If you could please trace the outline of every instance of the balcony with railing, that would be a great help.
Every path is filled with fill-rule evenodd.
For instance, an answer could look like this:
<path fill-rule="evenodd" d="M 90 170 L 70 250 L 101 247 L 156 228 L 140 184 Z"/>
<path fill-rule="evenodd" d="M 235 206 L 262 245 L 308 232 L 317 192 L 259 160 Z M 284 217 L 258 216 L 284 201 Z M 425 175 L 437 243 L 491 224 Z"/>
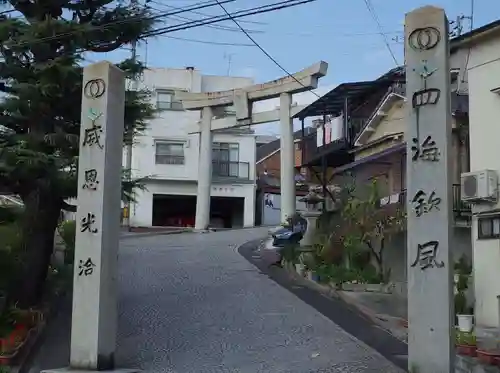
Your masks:
<path fill-rule="evenodd" d="M 461 184 L 452 184 L 452 209 L 455 222 L 464 221 L 469 221 L 472 215 L 471 211 L 471 205 L 461 200 Z M 406 189 L 399 193 L 399 199 L 398 203 L 402 204 L 404 207 L 406 204 Z"/>
<path fill-rule="evenodd" d="M 215 180 L 219 179 L 220 180 L 237 180 L 250 180 L 250 165 L 248 162 L 230 161 L 221 161 L 217 160 L 212 162 L 212 178 Z"/>

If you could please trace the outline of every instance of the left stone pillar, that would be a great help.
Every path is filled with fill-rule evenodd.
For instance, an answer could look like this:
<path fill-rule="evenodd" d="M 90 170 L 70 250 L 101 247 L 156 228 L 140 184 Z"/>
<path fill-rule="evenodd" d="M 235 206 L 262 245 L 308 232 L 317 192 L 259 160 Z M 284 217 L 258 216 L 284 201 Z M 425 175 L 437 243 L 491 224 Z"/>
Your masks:
<path fill-rule="evenodd" d="M 83 79 L 82 106 L 78 171 L 78 195 L 76 219 L 77 225 L 76 233 L 70 359 L 70 367 L 62 370 L 66 371 L 114 371 L 117 328 L 117 260 L 120 230 L 121 192 L 121 181 L 125 96 L 125 81 L 123 72 L 108 62 L 100 62 L 84 68 Z"/>
<path fill-rule="evenodd" d="M 291 111 L 292 95 L 289 93 L 282 93 L 280 97 L 280 179 L 281 201 L 281 222 L 285 222 L 286 218 L 291 217 L 295 214 L 296 210 L 295 170 L 294 143 L 293 132 L 293 122 L 291 116 Z"/>
<path fill-rule="evenodd" d="M 212 140 L 211 123 L 213 115 L 212 107 L 203 107 L 202 114 L 202 119 L 200 137 L 199 152 L 198 175 L 197 200 L 196 207 L 195 230 L 202 231 L 207 230 L 210 222 L 210 199 L 211 191 L 212 169 Z"/>

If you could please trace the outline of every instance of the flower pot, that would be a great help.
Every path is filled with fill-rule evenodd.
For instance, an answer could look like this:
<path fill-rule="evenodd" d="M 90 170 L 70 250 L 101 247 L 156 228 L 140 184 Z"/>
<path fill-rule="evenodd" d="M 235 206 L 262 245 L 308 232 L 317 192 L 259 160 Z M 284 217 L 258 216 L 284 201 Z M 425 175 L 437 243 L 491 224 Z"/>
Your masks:
<path fill-rule="evenodd" d="M 457 345 L 457 353 L 460 355 L 474 357 L 478 356 L 477 355 L 477 348 L 476 346 L 466 345 Z"/>
<path fill-rule="evenodd" d="M 299 264 L 295 264 L 295 269 L 298 274 L 302 276 L 304 272 L 304 265 L 301 263 L 297 263 Z"/>
<path fill-rule="evenodd" d="M 6 366 L 10 365 L 10 362 L 11 358 L 9 357 L 4 356 L 0 355 L 0 366 Z"/>
<path fill-rule="evenodd" d="M 469 333 L 473 330 L 473 325 L 474 327 L 473 320 L 473 315 L 457 315 L 458 323 L 458 327 L 459 331 Z"/>
<path fill-rule="evenodd" d="M 498 352 L 489 352 L 482 350 L 477 349 L 477 358 L 482 364 L 489 365 L 495 365 L 497 364 L 497 360 L 499 357 Z"/>

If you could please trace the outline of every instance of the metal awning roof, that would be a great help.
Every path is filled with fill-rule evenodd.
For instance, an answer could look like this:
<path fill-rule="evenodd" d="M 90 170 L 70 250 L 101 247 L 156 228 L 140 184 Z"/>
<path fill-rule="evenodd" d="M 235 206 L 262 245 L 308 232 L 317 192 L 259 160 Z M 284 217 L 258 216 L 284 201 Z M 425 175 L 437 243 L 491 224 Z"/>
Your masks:
<path fill-rule="evenodd" d="M 381 87 L 390 85 L 399 78 L 404 78 L 405 69 L 403 65 L 390 70 L 375 80 L 345 83 L 341 84 L 329 92 L 324 95 L 295 115 L 294 118 L 302 118 L 325 115 L 337 115 L 344 110 L 345 99 L 353 99 L 364 96 L 371 93 Z"/>
<path fill-rule="evenodd" d="M 314 116 L 329 115 L 339 115 L 344 109 L 345 99 L 350 100 L 365 96 L 370 94 L 377 89 L 391 84 L 395 81 L 392 79 L 384 79 L 379 80 L 345 83 L 341 84 L 331 91 L 324 95 L 295 115 L 294 118 L 305 118 Z"/>

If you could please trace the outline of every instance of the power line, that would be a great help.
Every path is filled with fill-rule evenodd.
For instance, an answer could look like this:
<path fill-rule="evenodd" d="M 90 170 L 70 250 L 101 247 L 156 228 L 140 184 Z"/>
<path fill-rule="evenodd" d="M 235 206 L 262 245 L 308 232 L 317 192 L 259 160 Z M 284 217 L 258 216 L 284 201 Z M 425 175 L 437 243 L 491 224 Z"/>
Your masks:
<path fill-rule="evenodd" d="M 380 21 L 376 13 L 372 3 L 371 0 L 364 0 L 364 2 L 369 12 L 373 19 L 376 23 L 380 33 L 383 38 L 383 40 L 390 54 L 396 65 L 396 66 L 400 66 L 399 65 L 398 61 L 390 45 L 387 37 L 384 31 Z"/>
<path fill-rule="evenodd" d="M 157 29 L 143 34 L 143 37 L 155 36 L 169 32 L 179 31 L 192 28 L 223 21 L 235 19 L 249 16 L 283 9 L 299 5 L 316 1 L 317 0 L 285 0 L 277 3 L 269 4 L 232 13 L 227 16 L 221 15 L 199 20 L 200 21 L 187 22 L 182 25 L 176 25 Z M 222 4 L 228 1 L 218 1 Z"/>
<path fill-rule="evenodd" d="M 170 9 L 179 9 L 179 7 L 171 6 L 172 5 L 167 5 L 155 0 L 146 0 L 146 4 L 149 3 L 153 3 L 159 5 L 164 6 Z M 267 23 L 255 21 L 241 20 L 240 23 L 256 24 L 261 25 L 267 25 Z M 205 17 L 209 17 L 212 15 L 193 10 L 189 12 L 195 14 L 200 15 Z"/>
<path fill-rule="evenodd" d="M 169 36 L 170 35 L 159 35 L 162 37 L 168 38 L 170 39 L 197 43 L 214 45 L 227 46 L 249 47 L 255 47 L 255 45 L 253 44 L 238 43 L 220 42 L 211 41 L 186 38 Z"/>
<path fill-rule="evenodd" d="M 308 88 L 304 84 L 297 79 L 274 58 L 248 33 L 245 30 L 227 10 L 222 4 L 223 1 L 215 0 L 218 4 L 223 10 L 226 15 L 234 22 L 252 43 L 262 51 L 270 60 L 284 72 L 293 79 L 305 88 Z M 319 98 L 321 97 L 313 91 L 309 90 L 312 93 Z"/>
<path fill-rule="evenodd" d="M 472 46 L 470 45 L 467 52 L 466 61 L 464 68 L 464 69 L 460 83 L 464 83 L 465 81 L 465 75 L 466 75 L 469 62 L 472 48 Z M 470 31 L 472 31 L 474 26 L 474 15 L 475 1 L 471 0 L 470 5 L 471 6 L 470 13 Z M 458 91 L 460 88 L 459 86 Z"/>
<path fill-rule="evenodd" d="M 93 31 L 102 31 L 117 25 L 132 23 L 147 20 L 153 20 L 178 14 L 189 11 L 193 9 L 201 9 L 219 5 L 215 2 L 211 1 L 204 1 L 179 10 L 158 14 L 144 18 L 141 16 L 132 17 L 122 20 L 110 22 L 101 26 L 92 26 L 82 30 L 77 30 L 61 33 L 57 35 L 39 38 L 24 42 L 9 45 L 9 47 L 21 46 L 31 44 L 48 41 L 57 40 L 65 36 L 72 36 L 81 33 L 85 33 Z M 236 0 L 221 0 L 224 3 L 234 2 Z"/>
<path fill-rule="evenodd" d="M 197 21 L 187 22 L 183 24 L 164 27 L 149 31 L 139 37 L 142 38 L 161 35 L 175 31 L 179 31 L 223 21 L 233 18 L 239 18 L 274 11 L 302 4 L 312 2 L 317 0 L 286 0 L 277 3 L 269 4 L 232 13 L 230 16 L 219 15 Z M 76 34 L 94 31 L 102 31 L 118 25 L 140 21 L 144 19 L 140 17 L 132 17 L 128 19 L 112 22 L 105 25 L 92 27 L 82 30 L 77 30 L 56 35 L 10 44 L 9 47 L 16 47 L 26 45 L 32 45 L 38 43 L 60 39 L 67 36 L 72 36 Z M 225 4 L 236 0 L 222 0 L 217 2 L 212 1 L 208 2 L 198 3 L 194 6 L 187 7 L 183 9 L 156 15 L 146 18 L 148 20 L 156 19 L 189 11 L 193 9 L 200 9 L 218 5 L 218 3 Z M 79 52 L 86 51 L 83 47 Z"/>
<path fill-rule="evenodd" d="M 240 30 L 238 29 L 225 26 L 221 25 L 206 25 L 206 27 L 217 29 L 225 31 L 236 32 L 240 32 Z M 173 17 L 168 17 L 179 21 L 187 21 L 194 22 L 199 21 L 199 19 L 197 20 L 190 18 L 182 16 L 171 16 Z M 250 33 L 263 33 L 263 31 L 250 30 L 246 30 Z"/>

